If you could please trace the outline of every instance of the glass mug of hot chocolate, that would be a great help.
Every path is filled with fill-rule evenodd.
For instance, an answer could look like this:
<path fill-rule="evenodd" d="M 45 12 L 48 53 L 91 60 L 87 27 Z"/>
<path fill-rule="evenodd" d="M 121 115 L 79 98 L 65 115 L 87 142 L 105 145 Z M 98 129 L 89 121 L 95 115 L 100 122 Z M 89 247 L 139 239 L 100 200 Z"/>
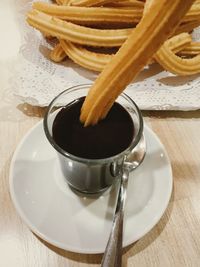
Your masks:
<path fill-rule="evenodd" d="M 48 108 L 44 118 L 44 130 L 47 138 L 56 151 L 59 158 L 61 169 L 67 182 L 71 188 L 79 192 L 90 194 L 103 192 L 107 189 L 119 178 L 123 171 L 123 163 L 127 156 L 134 148 L 140 140 L 143 132 L 143 120 L 139 109 L 130 97 L 123 93 L 119 96 L 107 115 L 105 119 L 102 120 L 95 125 L 85 127 L 79 120 L 81 107 L 91 85 L 86 84 L 72 87 L 64 91 L 54 98 Z"/>

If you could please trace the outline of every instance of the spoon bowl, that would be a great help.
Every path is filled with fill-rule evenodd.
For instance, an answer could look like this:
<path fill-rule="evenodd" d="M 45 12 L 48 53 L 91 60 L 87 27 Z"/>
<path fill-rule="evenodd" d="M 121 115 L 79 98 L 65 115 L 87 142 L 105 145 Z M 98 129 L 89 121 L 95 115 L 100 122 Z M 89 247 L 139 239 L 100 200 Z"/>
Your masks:
<path fill-rule="evenodd" d="M 125 169 L 126 167 L 129 171 L 130 172 L 134 170 L 142 163 L 146 153 L 146 143 L 145 139 L 144 134 L 143 134 L 138 144 L 137 145 L 126 158 L 124 163 Z"/>

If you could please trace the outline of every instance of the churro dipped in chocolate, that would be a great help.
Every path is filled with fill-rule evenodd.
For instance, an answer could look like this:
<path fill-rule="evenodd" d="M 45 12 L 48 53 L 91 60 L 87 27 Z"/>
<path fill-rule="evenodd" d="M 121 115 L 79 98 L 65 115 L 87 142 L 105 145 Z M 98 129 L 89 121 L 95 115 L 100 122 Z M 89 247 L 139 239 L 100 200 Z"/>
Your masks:
<path fill-rule="evenodd" d="M 191 6 L 194 0 L 181 1 L 181 0 L 155 0 L 151 1 L 147 1 L 147 6 L 144 17 L 141 20 L 133 32 L 129 36 L 125 43 L 121 47 L 116 54 L 103 70 L 94 83 L 89 92 L 82 107 L 80 119 L 84 124 L 86 126 L 95 124 L 106 116 L 109 110 L 118 96 L 143 68 L 164 42 L 173 32 Z"/>

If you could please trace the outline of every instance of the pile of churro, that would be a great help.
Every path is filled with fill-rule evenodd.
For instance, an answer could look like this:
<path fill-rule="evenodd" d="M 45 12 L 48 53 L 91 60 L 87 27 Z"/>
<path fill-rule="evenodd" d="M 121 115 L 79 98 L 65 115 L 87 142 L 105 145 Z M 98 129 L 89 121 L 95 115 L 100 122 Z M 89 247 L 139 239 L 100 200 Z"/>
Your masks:
<path fill-rule="evenodd" d="M 83 105 L 80 119 L 85 125 L 94 124 L 104 118 L 117 97 L 144 67 L 146 65 L 156 61 L 167 70 L 175 74 L 182 75 L 188 75 L 195 74 L 200 72 L 200 43 L 192 41 L 191 33 L 194 28 L 200 25 L 200 0 L 148 0 L 144 1 L 132 0 L 57 0 L 56 3 L 50 4 L 42 2 L 33 2 L 33 8 L 27 15 L 27 20 L 30 25 L 42 32 L 44 36 L 57 38 L 58 42 L 50 54 L 50 58 L 56 62 L 60 62 L 67 57 L 71 59 L 78 64 L 89 69 L 101 72 L 89 92 Z M 113 52 L 113 47 L 117 53 L 109 53 L 109 49 Z M 105 54 L 105 47 L 108 52 Z"/>
<path fill-rule="evenodd" d="M 141 20 L 144 12 L 145 1 L 133 0 L 57 0 L 53 3 L 39 2 L 33 2 L 33 8 L 27 15 L 27 20 L 29 24 L 42 32 L 44 36 L 57 38 L 58 42 L 49 55 L 50 59 L 56 62 L 60 62 L 68 58 L 85 68 L 96 71 L 101 72 L 110 61 L 115 53 L 125 41 Z M 159 63 L 163 68 L 175 74 L 182 75 L 190 75 L 200 72 L 200 42 L 192 42 L 191 33 L 194 28 L 200 25 L 200 0 L 196 0 L 184 16 L 176 29 L 165 43 L 160 51 L 158 51 L 148 63 L 149 64 L 155 61 Z"/>

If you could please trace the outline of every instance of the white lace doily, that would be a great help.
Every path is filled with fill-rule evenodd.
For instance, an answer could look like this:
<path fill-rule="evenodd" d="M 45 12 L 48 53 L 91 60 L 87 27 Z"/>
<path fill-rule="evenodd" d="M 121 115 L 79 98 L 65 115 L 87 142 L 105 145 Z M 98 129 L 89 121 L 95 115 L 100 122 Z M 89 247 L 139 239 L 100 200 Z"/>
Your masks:
<path fill-rule="evenodd" d="M 63 64 L 57 64 L 49 60 L 48 55 L 52 44 L 46 42 L 40 33 L 26 24 L 25 17 L 27 10 L 31 8 L 31 0 L 26 6 L 22 7 L 18 14 L 18 20 L 24 43 L 20 50 L 18 62 L 12 81 L 12 90 L 22 101 L 35 106 L 47 106 L 54 96 L 68 87 L 79 84 L 91 83 L 96 78 L 98 74 L 94 72 L 86 70 L 67 59 Z M 158 65 L 154 64 L 148 68 L 144 69 L 137 78 L 125 91 L 138 105 L 141 109 L 148 110 L 194 110 L 200 108 L 200 75 L 196 75 L 187 77 L 181 77 L 175 76 L 165 71 Z M 200 39 L 200 30 L 196 29 L 193 34 L 195 39 Z"/>

